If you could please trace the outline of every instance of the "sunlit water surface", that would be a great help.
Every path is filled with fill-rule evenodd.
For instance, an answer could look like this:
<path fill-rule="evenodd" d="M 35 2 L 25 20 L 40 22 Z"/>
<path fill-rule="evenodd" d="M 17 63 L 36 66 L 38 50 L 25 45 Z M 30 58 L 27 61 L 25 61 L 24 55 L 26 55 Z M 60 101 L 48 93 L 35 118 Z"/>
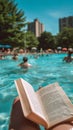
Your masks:
<path fill-rule="evenodd" d="M 47 55 L 39 56 L 38 58 L 34 58 L 32 55 L 28 55 L 29 63 L 33 64 L 32 65 L 32 68 L 28 69 L 29 70 L 22 69 L 17 65 L 22 62 L 22 60 L 23 54 L 21 57 L 19 54 L 19 59 L 16 61 L 12 60 L 11 56 L 6 57 L 6 59 L 2 60 L 0 60 L 0 130 L 8 130 L 9 121 L 10 115 L 11 110 L 13 101 L 16 96 L 18 95 L 17 92 L 14 82 L 15 79 L 22 78 L 29 82 L 32 85 L 35 90 L 36 91 L 40 86 L 44 86 L 43 87 L 48 84 L 55 83 L 53 82 L 58 82 L 60 85 L 64 90 L 70 99 L 73 104 L 73 62 L 69 63 L 64 62 L 63 59 L 66 54 L 49 54 Z"/>

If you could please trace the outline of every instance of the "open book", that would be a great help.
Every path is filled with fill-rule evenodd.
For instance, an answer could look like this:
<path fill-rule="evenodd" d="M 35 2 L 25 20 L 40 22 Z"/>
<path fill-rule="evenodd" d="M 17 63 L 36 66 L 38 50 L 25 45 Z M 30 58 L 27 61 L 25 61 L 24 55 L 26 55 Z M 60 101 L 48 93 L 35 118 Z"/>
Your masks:
<path fill-rule="evenodd" d="M 67 120 L 72 120 L 73 118 L 73 104 L 72 106 L 71 102 L 65 93 L 59 85 L 58 83 L 51 84 L 47 86 L 43 87 L 36 92 L 34 90 L 32 86 L 33 85 L 31 85 L 27 82 L 21 78 L 16 80 L 15 81 L 16 87 L 18 92 L 22 108 L 24 116 L 28 119 L 33 121 L 34 122 L 42 125 L 46 128 L 49 128 L 59 123 L 63 122 Z"/>

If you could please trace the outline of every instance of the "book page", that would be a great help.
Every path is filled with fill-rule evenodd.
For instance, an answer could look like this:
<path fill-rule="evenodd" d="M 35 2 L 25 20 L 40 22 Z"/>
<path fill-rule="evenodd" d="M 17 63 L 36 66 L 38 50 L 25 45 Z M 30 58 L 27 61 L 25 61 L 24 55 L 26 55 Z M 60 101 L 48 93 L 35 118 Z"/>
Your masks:
<path fill-rule="evenodd" d="M 68 98 L 62 89 L 58 84 L 59 83 L 56 83 L 52 84 L 43 88 L 41 88 L 41 89 L 37 91 L 37 94 L 39 98 L 40 101 L 41 99 L 43 109 L 47 120 L 48 120 L 49 123 L 50 121 L 50 126 L 52 126 L 63 121 L 68 119 L 72 117 L 73 117 L 73 106 Z"/>
<path fill-rule="evenodd" d="M 34 118 L 34 122 L 35 121 L 34 114 L 36 115 L 36 119 L 38 115 L 40 120 L 41 120 L 41 119 L 45 121 L 43 122 L 46 122 L 46 118 L 45 118 L 44 114 L 40 105 L 40 103 L 36 94 L 33 88 L 29 83 L 22 79 L 19 79 L 14 82 L 16 82 L 16 86 L 18 91 L 21 103 L 23 112 L 26 117 L 33 118 Z M 32 116 L 31 114 L 32 112 L 33 114 Z M 31 115 L 31 117 L 29 116 Z"/>

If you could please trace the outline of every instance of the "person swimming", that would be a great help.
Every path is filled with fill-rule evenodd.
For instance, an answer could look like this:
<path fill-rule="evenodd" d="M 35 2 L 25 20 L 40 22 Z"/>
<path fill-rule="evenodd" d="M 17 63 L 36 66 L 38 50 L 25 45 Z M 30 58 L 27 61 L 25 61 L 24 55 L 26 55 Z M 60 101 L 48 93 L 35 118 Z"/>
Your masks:
<path fill-rule="evenodd" d="M 18 54 L 16 53 L 14 53 L 12 59 L 14 60 L 18 60 Z"/>
<path fill-rule="evenodd" d="M 27 57 L 23 57 L 23 62 L 18 65 L 22 67 L 20 68 L 28 68 L 32 66 L 32 65 L 28 63 L 28 58 Z"/>
<path fill-rule="evenodd" d="M 72 50 L 68 50 L 68 56 L 66 57 L 64 57 L 63 61 L 70 62 L 73 60 L 73 58 L 71 56 L 73 52 Z"/>

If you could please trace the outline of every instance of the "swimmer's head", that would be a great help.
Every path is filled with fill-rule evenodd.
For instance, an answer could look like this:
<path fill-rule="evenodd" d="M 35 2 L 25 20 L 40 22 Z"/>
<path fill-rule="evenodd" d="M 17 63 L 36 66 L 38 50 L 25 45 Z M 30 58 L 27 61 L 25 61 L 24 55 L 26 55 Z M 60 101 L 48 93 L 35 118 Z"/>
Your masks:
<path fill-rule="evenodd" d="M 23 61 L 26 62 L 28 61 L 28 58 L 27 57 L 23 57 Z"/>

